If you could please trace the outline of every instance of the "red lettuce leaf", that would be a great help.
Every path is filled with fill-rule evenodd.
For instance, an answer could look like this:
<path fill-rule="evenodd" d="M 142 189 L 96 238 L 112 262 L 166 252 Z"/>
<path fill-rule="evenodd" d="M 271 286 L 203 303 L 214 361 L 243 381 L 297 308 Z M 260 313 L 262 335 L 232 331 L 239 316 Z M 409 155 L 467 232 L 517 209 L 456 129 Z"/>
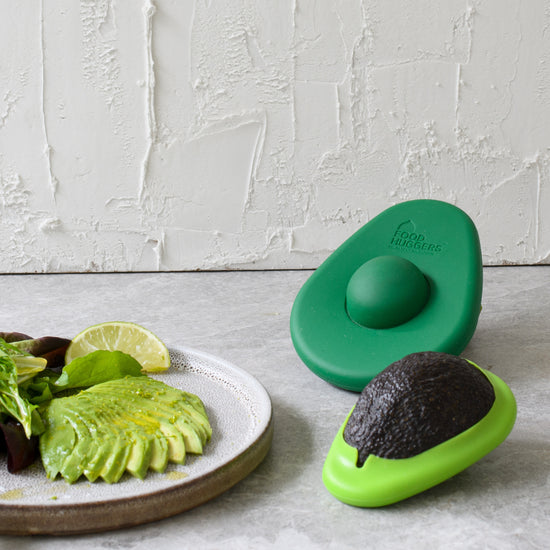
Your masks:
<path fill-rule="evenodd" d="M 52 336 L 46 336 L 38 338 L 31 338 L 12 342 L 20 351 L 28 353 L 36 357 L 44 357 L 47 361 L 47 368 L 61 370 L 65 363 L 65 355 L 67 348 L 71 341 L 70 339 Z"/>
<path fill-rule="evenodd" d="M 21 423 L 13 419 L 9 418 L 4 422 L 0 424 L 0 429 L 3 436 L 2 446 L 7 453 L 7 465 L 9 473 L 16 473 L 24 469 L 33 463 L 38 456 L 38 437 L 34 436 L 27 438 L 25 431 Z"/>
<path fill-rule="evenodd" d="M 24 340 L 29 340 L 33 338 L 23 333 L 15 332 L 0 332 L 0 338 L 1 338 L 6 341 L 4 342 L 11 343 L 16 342 Z"/>

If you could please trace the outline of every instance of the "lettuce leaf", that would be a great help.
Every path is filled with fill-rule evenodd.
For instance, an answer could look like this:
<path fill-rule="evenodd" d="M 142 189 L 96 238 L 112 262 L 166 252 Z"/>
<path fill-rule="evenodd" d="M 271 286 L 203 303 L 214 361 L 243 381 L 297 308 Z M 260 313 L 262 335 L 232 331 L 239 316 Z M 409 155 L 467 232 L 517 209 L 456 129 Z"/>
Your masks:
<path fill-rule="evenodd" d="M 7 452 L 7 462 L 8 472 L 14 474 L 24 469 L 34 462 L 39 455 L 38 446 L 39 439 L 37 435 L 33 435 L 30 439 L 26 437 L 25 431 L 20 423 L 12 418 L 8 418 L 4 423 L 0 423 L 0 432 L 3 437 L 0 443 L 0 449 Z"/>
<path fill-rule="evenodd" d="M 8 335 L 11 339 L 11 344 L 22 352 L 29 354 L 36 358 L 43 358 L 47 363 L 47 368 L 52 369 L 61 370 L 65 363 L 64 359 L 66 351 L 71 341 L 70 339 L 52 336 L 46 336 L 38 338 L 33 338 L 27 337 L 26 339 L 14 340 L 13 334 L 21 334 L 19 333 L 3 333 Z M 10 341 L 5 338 L 7 342 Z"/>
<path fill-rule="evenodd" d="M 26 435 L 29 440 L 33 432 L 33 411 L 36 407 L 20 394 L 18 384 L 18 375 L 16 363 L 13 356 L 21 353 L 19 350 L 15 351 L 13 347 L 0 338 L 0 415 L 11 417 L 19 421 L 23 427 Z"/>

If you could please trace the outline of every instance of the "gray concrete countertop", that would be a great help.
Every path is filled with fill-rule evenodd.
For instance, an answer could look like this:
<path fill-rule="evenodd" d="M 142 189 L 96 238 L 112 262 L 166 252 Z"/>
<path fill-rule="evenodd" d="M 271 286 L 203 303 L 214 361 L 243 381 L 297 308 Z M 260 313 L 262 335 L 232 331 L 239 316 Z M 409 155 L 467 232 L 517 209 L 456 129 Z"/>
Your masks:
<path fill-rule="evenodd" d="M 223 495 L 199 507 L 169 519 L 119 531 L 63 538 L 32 537 L 0 537 L 0 548 L 21 549 L 169 549 L 194 548 L 206 549 L 275 548 L 325 549 L 392 548 L 483 548 L 490 549 L 547 548 L 550 528 L 550 267 L 487 267 L 484 272 L 483 308 L 475 335 L 463 355 L 494 372 L 509 384 L 518 401 L 518 418 L 512 433 L 502 445 L 459 475 L 422 494 L 384 509 L 358 509 L 340 503 L 325 490 L 320 476 L 324 458 L 338 429 L 358 395 L 332 387 L 311 373 L 295 354 L 289 334 L 289 318 L 293 299 L 311 271 L 121 274 L 0 275 L 0 330 L 16 330 L 38 336 L 49 334 L 70 337 L 92 324 L 109 320 L 126 320 L 144 324 L 170 345 L 185 345 L 222 357 L 254 375 L 271 395 L 274 411 L 274 440 L 268 457 L 253 473 Z"/>

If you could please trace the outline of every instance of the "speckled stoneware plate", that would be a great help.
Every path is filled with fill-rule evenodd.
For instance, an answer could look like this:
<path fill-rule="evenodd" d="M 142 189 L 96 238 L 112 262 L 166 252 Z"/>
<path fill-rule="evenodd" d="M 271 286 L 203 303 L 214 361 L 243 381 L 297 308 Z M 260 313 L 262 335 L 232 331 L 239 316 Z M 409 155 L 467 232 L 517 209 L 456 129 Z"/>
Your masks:
<path fill-rule="evenodd" d="M 84 478 L 71 486 L 61 479 L 48 480 L 39 460 L 21 474 L 8 474 L 4 456 L 0 460 L 0 534 L 51 534 L 58 535 L 96 532 L 127 527 L 165 518 L 193 508 L 219 495 L 247 476 L 266 456 L 272 441 L 272 410 L 270 396 L 256 379 L 241 369 L 223 360 L 199 351 L 180 347 L 170 349 L 172 365 L 168 372 L 154 376 L 170 385 L 198 395 L 202 399 L 212 425 L 213 435 L 201 456 L 188 456 L 185 465 L 170 465 L 163 474 L 150 472 L 143 481 L 126 474 L 118 483 L 110 485 L 102 481 L 90 483 Z"/>

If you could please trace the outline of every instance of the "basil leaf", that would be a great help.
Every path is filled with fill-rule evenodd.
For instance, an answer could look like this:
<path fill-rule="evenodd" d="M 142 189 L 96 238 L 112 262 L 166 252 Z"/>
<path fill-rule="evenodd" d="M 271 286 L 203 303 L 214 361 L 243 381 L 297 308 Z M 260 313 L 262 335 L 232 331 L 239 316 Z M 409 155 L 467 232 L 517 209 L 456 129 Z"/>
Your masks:
<path fill-rule="evenodd" d="M 107 381 L 126 377 L 127 376 L 147 376 L 142 371 L 142 367 L 138 361 L 128 354 L 118 351 L 97 350 L 84 356 L 73 359 L 69 364 L 64 367 L 62 372 L 54 385 L 60 390 L 76 388 L 87 387 Z"/>

